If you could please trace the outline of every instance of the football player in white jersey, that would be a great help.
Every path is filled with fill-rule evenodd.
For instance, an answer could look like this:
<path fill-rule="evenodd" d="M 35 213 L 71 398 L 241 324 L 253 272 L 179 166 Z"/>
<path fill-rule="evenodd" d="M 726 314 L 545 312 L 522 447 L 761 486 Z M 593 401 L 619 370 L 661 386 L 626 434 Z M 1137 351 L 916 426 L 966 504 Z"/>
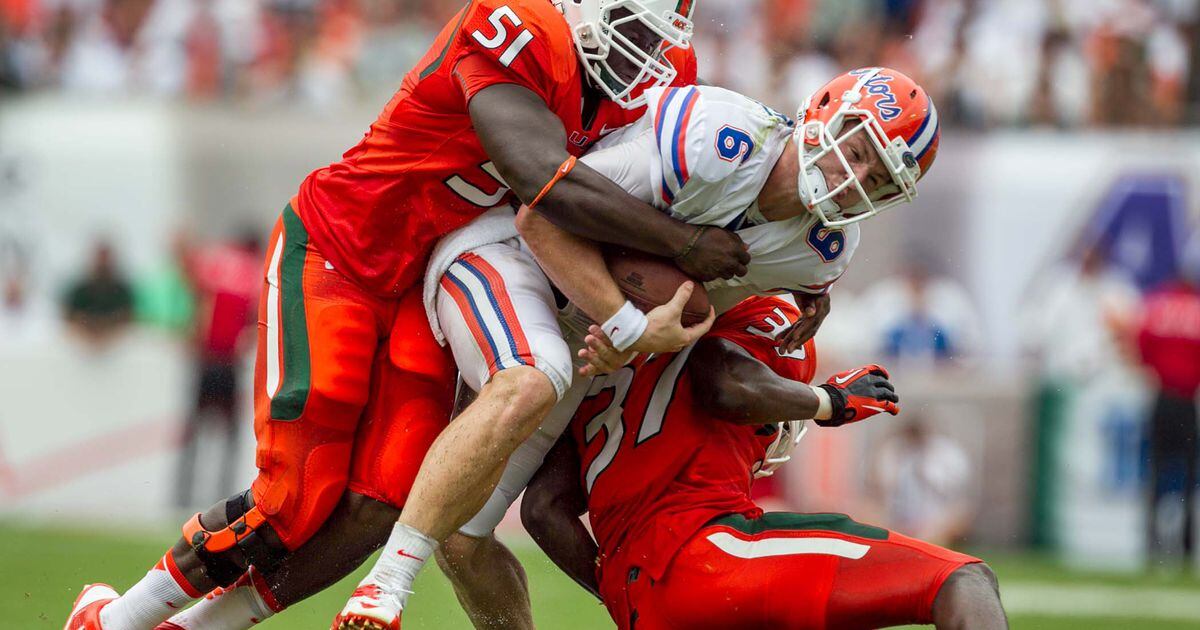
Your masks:
<path fill-rule="evenodd" d="M 831 81 L 807 99 L 797 123 L 750 98 L 714 86 L 647 90 L 648 112 L 635 123 L 612 134 L 580 160 L 641 199 L 688 223 L 737 230 L 752 256 L 746 276 L 705 285 L 716 311 L 724 311 L 752 294 L 796 294 L 809 319 L 787 333 L 786 349 L 795 350 L 813 335 L 828 306 L 826 291 L 846 269 L 859 241 L 859 221 L 916 198 L 916 181 L 927 171 L 938 149 L 939 133 L 936 109 L 922 88 L 901 72 L 878 67 L 854 70 Z M 557 397 L 527 410 L 537 428 L 513 453 L 495 491 L 479 514 L 442 544 L 442 560 L 468 613 L 479 626 L 526 627 L 531 621 L 519 564 L 490 534 L 552 447 L 588 386 L 586 382 L 572 386 L 572 349 L 581 349 L 587 326 L 579 326 L 580 313 L 601 324 L 593 331 L 621 351 L 639 348 L 648 317 L 627 301 L 606 269 L 598 245 L 565 232 L 526 206 L 514 221 L 511 211 L 497 208 L 443 239 L 431 258 L 424 292 L 433 333 L 450 345 L 464 383 L 477 392 L 499 371 L 515 366 L 532 366 L 549 378 Z M 347 608 L 361 618 L 396 606 L 385 595 L 411 590 L 411 571 L 398 578 L 389 549 L 405 550 L 390 540 L 379 563 L 363 580 Z M 671 302 L 677 309 L 655 309 L 677 318 L 692 289 L 686 283 Z M 574 305 L 561 322 L 551 283 Z M 825 415 L 841 412 L 825 393 L 814 389 Z M 546 268 L 573 269 L 547 278 L 539 262 Z"/>
<path fill-rule="evenodd" d="M 785 333 L 790 351 L 811 337 L 828 307 L 827 289 L 844 273 L 859 242 L 859 221 L 916 198 L 916 183 L 933 162 L 939 143 L 937 112 L 924 90 L 907 76 L 888 68 L 863 68 L 839 76 L 812 95 L 800 110 L 798 123 L 748 97 L 720 88 L 706 86 L 648 90 L 648 113 L 637 122 L 613 133 L 580 160 L 643 200 L 683 221 L 735 230 L 749 247 L 752 258 L 745 277 L 707 283 L 711 303 L 720 313 L 753 294 L 792 293 L 809 317 Z M 592 347 L 580 352 L 600 366 L 597 338 L 608 336 L 619 351 L 635 348 L 646 317 L 626 301 L 605 268 L 598 246 L 557 228 L 531 209 L 523 208 L 514 227 L 509 214 L 499 210 L 444 240 L 434 255 L 425 287 L 433 331 L 448 340 L 467 386 L 476 390 L 505 362 L 532 364 L 552 376 L 557 386 L 570 384 L 569 350 L 578 350 L 596 313 L 618 313 L 593 330 Z M 588 383 L 559 388 L 560 401 L 536 432 L 514 453 L 497 488 L 483 510 L 442 546 L 442 561 L 475 623 L 508 625 L 516 622 L 527 603 L 502 585 L 522 586 L 518 572 L 479 572 L 473 568 L 516 564 L 491 533 L 565 426 Z M 573 261 L 571 275 L 548 279 L 572 301 L 567 310 L 556 313 L 550 286 L 534 260 Z M 484 267 L 496 267 L 507 281 L 503 287 L 485 283 Z M 675 301 L 681 306 L 690 293 L 682 288 Z"/>

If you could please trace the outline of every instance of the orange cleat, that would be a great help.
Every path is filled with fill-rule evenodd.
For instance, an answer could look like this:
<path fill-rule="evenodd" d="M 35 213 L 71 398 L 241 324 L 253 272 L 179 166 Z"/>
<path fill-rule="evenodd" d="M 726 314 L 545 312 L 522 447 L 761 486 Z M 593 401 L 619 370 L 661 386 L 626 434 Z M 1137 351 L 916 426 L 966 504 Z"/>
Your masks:
<path fill-rule="evenodd" d="M 70 615 L 64 626 L 64 630 L 103 630 L 100 621 L 100 611 L 104 606 L 118 598 L 119 594 L 108 584 L 99 583 L 85 585 L 75 601 Z"/>
<path fill-rule="evenodd" d="M 334 619 L 331 630 L 400 630 L 402 611 L 396 603 L 396 599 L 374 584 L 365 584 L 356 588 L 346 606 Z"/>

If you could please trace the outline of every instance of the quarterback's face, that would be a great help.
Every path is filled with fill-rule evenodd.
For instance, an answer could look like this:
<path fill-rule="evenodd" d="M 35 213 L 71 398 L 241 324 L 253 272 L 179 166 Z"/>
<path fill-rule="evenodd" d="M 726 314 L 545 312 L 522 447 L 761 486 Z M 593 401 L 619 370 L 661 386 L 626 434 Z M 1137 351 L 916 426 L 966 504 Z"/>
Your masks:
<path fill-rule="evenodd" d="M 852 172 L 869 196 L 875 197 L 875 192 L 892 182 L 892 177 L 870 137 L 866 129 L 847 122 L 847 132 L 838 137 L 838 145 L 849 166 L 849 172 L 832 150 L 817 160 L 816 164 L 824 177 L 829 190 L 833 190 L 847 180 Z M 863 201 L 856 186 L 851 185 L 836 195 L 833 200 L 840 208 L 847 209 Z"/>

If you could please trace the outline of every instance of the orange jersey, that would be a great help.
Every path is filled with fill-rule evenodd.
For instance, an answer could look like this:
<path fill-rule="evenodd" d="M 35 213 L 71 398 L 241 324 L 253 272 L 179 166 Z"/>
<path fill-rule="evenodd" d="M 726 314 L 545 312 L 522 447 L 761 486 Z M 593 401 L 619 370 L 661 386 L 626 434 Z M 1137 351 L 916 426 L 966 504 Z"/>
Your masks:
<path fill-rule="evenodd" d="M 676 354 L 656 355 L 636 367 L 628 367 L 596 381 L 576 412 L 569 429 L 580 451 L 581 481 L 588 494 L 589 517 L 601 551 L 602 565 L 619 556 L 621 565 L 636 563 L 657 579 L 684 542 L 709 521 L 726 514 L 760 515 L 761 511 L 751 500 L 752 471 L 762 459 L 773 436 L 764 435 L 763 427 L 739 425 L 713 417 L 695 402 L 687 368 L 690 348 Z M 786 378 L 808 382 L 814 374 L 816 359 L 812 341 L 793 354 L 782 354 L 774 338 L 797 320 L 799 313 L 792 304 L 776 297 L 752 297 L 720 317 L 708 335 L 733 342 Z"/>
<path fill-rule="evenodd" d="M 591 122 L 582 120 L 584 76 L 567 22 L 549 0 L 474 0 L 447 25 L 359 144 L 344 154 L 342 161 L 313 172 L 301 185 L 296 208 L 315 245 L 339 271 L 374 293 L 398 295 L 421 278 L 432 246 L 443 236 L 493 207 L 517 201 L 501 180 L 476 136 L 468 110 L 469 100 L 482 89 L 497 84 L 519 84 L 540 96 L 565 126 L 570 154 L 581 155 L 606 132 L 630 123 L 642 115 L 645 109 L 625 110 L 606 99 Z M 671 49 L 666 55 L 678 70 L 675 85 L 693 84 L 697 77 L 693 50 Z"/>

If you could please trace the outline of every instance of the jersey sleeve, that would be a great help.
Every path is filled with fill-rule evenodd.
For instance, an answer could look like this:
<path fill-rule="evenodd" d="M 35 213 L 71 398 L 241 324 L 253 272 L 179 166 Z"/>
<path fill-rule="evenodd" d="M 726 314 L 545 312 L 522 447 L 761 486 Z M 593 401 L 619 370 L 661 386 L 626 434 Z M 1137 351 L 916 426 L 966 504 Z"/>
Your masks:
<path fill-rule="evenodd" d="M 635 124 L 615 132 L 597 144 L 595 148 L 580 158 L 581 162 L 608 178 L 635 197 L 649 204 L 653 204 L 654 187 L 652 179 L 653 167 L 652 162 L 656 157 L 654 134 L 652 130 Z"/>
<path fill-rule="evenodd" d="M 479 92 L 488 87 L 499 84 L 517 84 L 532 91 L 548 102 L 552 99 L 555 86 L 569 79 L 575 59 L 573 44 L 568 28 L 551 3 L 544 0 L 477 0 L 468 7 L 458 35 L 463 42 L 453 71 L 468 102 Z"/>
<path fill-rule="evenodd" d="M 856 251 L 860 238 L 859 226 L 851 225 L 835 230 L 826 229 L 813 217 L 806 223 L 796 223 L 789 228 L 784 225 L 765 224 L 744 229 L 738 232 L 750 249 L 752 260 L 749 272 L 739 280 L 739 285 L 749 287 L 759 293 L 775 293 L 783 291 L 795 291 L 815 295 L 825 294 L 846 271 Z"/>
<path fill-rule="evenodd" d="M 808 383 L 814 378 L 816 367 L 815 343 L 811 340 L 792 353 L 784 353 L 779 345 L 779 339 L 799 319 L 799 311 L 793 303 L 786 299 L 774 296 L 749 298 L 719 318 L 713 328 L 706 336 L 724 339 L 737 345 L 753 357 L 767 365 L 776 373 L 786 378 Z"/>
<path fill-rule="evenodd" d="M 721 182 L 730 176 L 740 163 L 739 159 L 723 160 L 718 152 L 716 127 L 721 115 L 704 97 L 704 89 L 692 86 L 648 91 L 648 109 L 655 137 L 655 146 L 661 178 L 658 183 L 662 202 L 671 207 L 688 192 L 708 183 Z M 683 221 L 695 217 L 679 216 Z"/>
<path fill-rule="evenodd" d="M 672 83 L 673 86 L 687 86 L 696 85 L 698 81 L 698 62 L 694 42 L 687 49 L 671 48 L 666 52 L 665 57 L 672 64 L 676 71 L 676 76 Z"/>

